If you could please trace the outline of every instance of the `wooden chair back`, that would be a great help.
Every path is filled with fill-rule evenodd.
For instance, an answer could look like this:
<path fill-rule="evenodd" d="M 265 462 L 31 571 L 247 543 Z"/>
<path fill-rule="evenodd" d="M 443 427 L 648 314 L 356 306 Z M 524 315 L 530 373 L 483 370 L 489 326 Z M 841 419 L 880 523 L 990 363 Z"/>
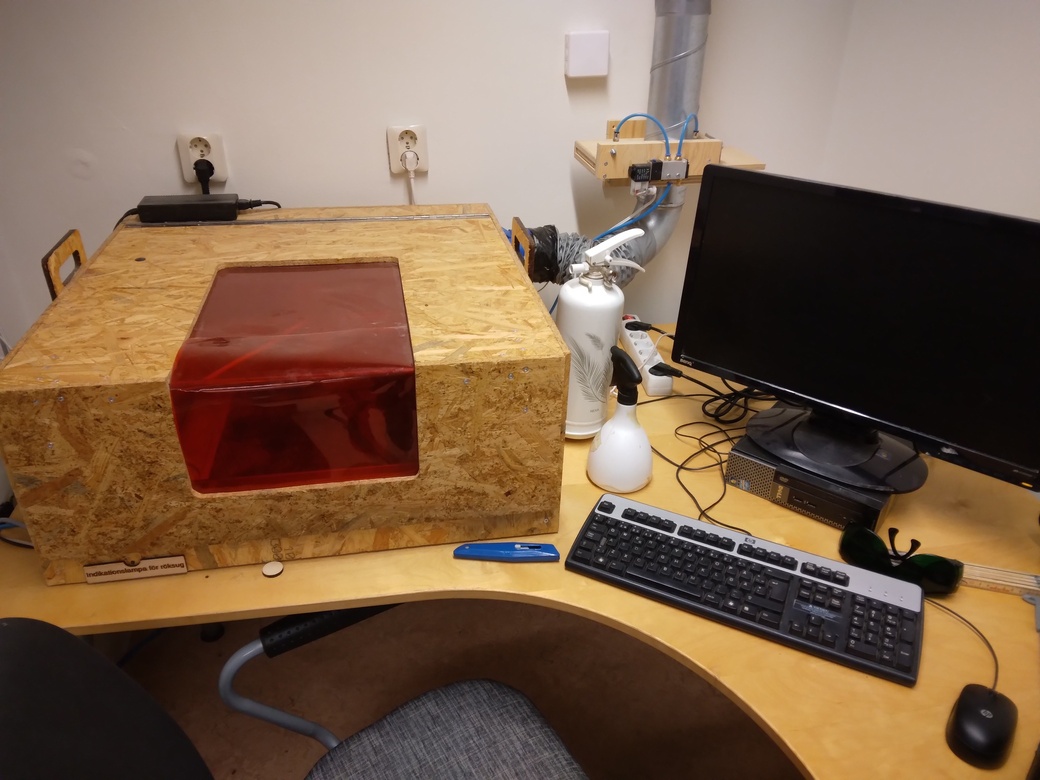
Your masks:
<path fill-rule="evenodd" d="M 41 261 L 45 278 L 52 300 L 56 299 L 59 293 L 68 285 L 79 270 L 86 258 L 86 254 L 79 231 L 73 229 L 68 231 Z M 62 269 L 70 258 L 73 260 L 74 266 L 71 272 L 63 278 Z"/>

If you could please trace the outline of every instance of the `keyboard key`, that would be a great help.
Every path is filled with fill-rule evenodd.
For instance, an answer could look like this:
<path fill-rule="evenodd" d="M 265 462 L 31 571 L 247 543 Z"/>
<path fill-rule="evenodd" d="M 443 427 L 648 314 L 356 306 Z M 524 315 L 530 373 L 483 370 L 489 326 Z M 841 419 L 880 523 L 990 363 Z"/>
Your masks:
<path fill-rule="evenodd" d="M 771 600 L 782 604 L 786 601 L 788 593 L 788 584 L 777 580 L 774 580 L 769 583 L 768 598 Z"/>
<path fill-rule="evenodd" d="M 850 639 L 847 643 L 847 649 L 851 655 L 870 660 L 876 660 L 878 651 L 876 646 L 859 640 Z"/>
<path fill-rule="evenodd" d="M 781 616 L 777 613 L 763 609 L 758 612 L 758 622 L 773 628 L 779 628 L 781 621 Z"/>
<path fill-rule="evenodd" d="M 902 646 L 897 648 L 896 657 L 896 668 L 906 671 L 912 668 L 913 658 L 912 650 L 908 647 Z"/>

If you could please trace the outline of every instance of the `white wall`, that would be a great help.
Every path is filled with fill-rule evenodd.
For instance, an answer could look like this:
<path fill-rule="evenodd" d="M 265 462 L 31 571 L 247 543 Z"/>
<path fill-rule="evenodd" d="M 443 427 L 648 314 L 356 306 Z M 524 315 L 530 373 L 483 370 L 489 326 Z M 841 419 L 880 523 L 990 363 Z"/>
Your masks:
<path fill-rule="evenodd" d="M 594 235 L 627 214 L 633 205 L 624 188 L 603 188 L 573 160 L 573 140 L 599 136 L 607 118 L 645 109 L 655 9 L 652 0 L 465 0 L 370 2 L 347 0 L 0 0 L 0 333 L 13 342 L 49 303 L 38 260 L 68 227 L 80 228 L 89 253 L 95 250 L 121 215 L 144 195 L 191 192 L 180 176 L 173 140 L 178 132 L 214 132 L 224 135 L 231 177 L 226 190 L 291 206 L 388 204 L 406 201 L 405 183 L 387 172 L 385 126 L 420 121 L 429 129 L 431 172 L 416 183 L 420 202 L 487 202 L 506 226 L 515 214 L 526 222 Z M 1040 4 L 1032 0 L 784 0 L 714 0 L 700 106 L 701 128 L 765 160 L 770 170 L 1040 218 L 1040 89 Z M 694 209 L 687 208 L 675 235 L 646 273 L 626 288 L 630 310 L 654 322 L 675 319 Z M 598 28 L 611 32 L 611 70 L 608 79 L 567 82 L 563 75 L 564 33 Z"/>
<path fill-rule="evenodd" d="M 1040 4 L 1034 0 L 1003 0 L 987 3 L 958 0 L 857 0 L 821 172 L 825 178 L 852 185 L 1040 219 Z"/>
<path fill-rule="evenodd" d="M 988 4 L 965 0 L 813 0 L 773 3 L 763 0 L 716 0 L 713 6 L 701 107 L 703 121 L 715 135 L 764 159 L 772 171 L 1040 219 L 1040 87 L 1040 4 L 1033 0 L 1002 0 Z"/>

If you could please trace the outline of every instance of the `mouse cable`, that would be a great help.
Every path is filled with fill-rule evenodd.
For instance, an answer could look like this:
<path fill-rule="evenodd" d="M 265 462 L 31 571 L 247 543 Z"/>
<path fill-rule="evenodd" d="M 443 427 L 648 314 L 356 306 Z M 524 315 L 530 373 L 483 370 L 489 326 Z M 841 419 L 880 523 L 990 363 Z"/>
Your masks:
<path fill-rule="evenodd" d="M 977 627 L 964 617 L 947 606 L 931 598 L 925 598 L 925 601 L 933 606 L 938 608 L 960 621 L 973 631 L 982 641 L 990 652 L 994 662 L 994 678 L 991 690 L 996 691 L 999 673 L 999 663 L 997 655 L 993 647 L 989 641 L 981 631 Z"/>

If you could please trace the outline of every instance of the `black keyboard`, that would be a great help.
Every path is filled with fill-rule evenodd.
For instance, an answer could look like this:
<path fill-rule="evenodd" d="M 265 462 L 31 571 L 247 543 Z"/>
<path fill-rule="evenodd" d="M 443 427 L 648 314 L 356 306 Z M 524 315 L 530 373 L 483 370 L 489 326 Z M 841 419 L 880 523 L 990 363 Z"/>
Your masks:
<path fill-rule="evenodd" d="M 911 686 L 917 681 L 923 632 L 923 593 L 919 586 L 795 549 L 746 535 L 614 495 L 605 494 L 591 511 L 565 562 L 567 568 L 696 614 L 885 679 Z"/>

